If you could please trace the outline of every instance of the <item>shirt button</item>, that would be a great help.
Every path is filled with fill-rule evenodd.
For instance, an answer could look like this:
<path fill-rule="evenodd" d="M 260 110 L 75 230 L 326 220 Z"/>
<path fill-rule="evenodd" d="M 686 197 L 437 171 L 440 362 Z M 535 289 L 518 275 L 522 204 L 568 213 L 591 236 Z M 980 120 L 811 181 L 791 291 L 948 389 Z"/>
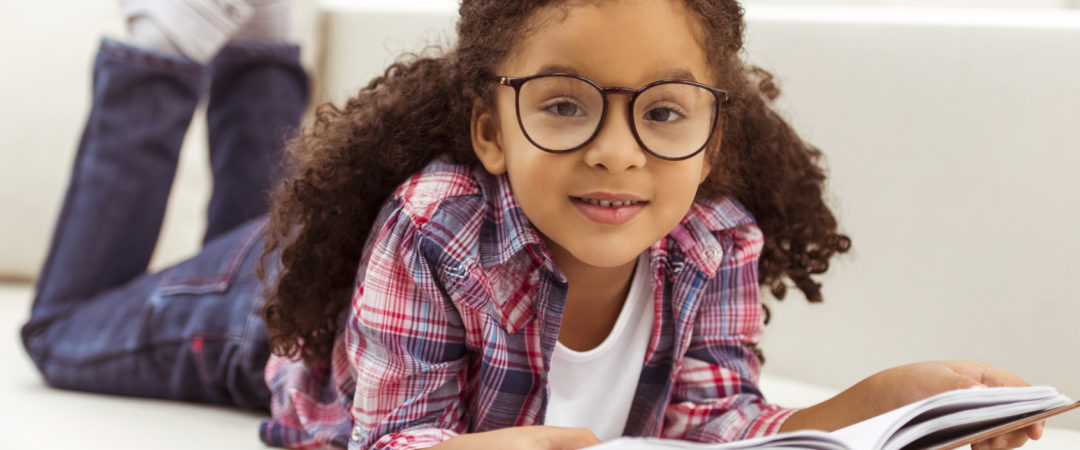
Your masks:
<path fill-rule="evenodd" d="M 360 441 L 363 436 L 363 432 L 359 426 L 352 428 L 351 437 L 352 441 Z"/>
<path fill-rule="evenodd" d="M 714 246 L 710 246 L 705 249 L 705 255 L 707 259 L 711 262 L 716 261 L 720 256 L 720 252 L 718 248 Z"/>

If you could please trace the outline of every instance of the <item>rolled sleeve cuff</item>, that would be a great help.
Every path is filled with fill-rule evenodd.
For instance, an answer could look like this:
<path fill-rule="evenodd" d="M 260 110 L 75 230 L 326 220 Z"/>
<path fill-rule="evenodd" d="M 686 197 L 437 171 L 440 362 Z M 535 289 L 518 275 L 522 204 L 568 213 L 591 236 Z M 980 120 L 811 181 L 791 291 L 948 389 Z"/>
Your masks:
<path fill-rule="evenodd" d="M 793 414 L 800 409 L 794 408 L 786 408 L 776 407 L 775 409 L 765 413 L 748 423 L 743 439 L 748 439 L 762 437 L 777 434 L 785 421 Z"/>
<path fill-rule="evenodd" d="M 419 428 L 406 430 L 383 436 L 371 447 L 374 449 L 412 450 L 432 447 L 458 435 L 458 433 L 452 430 L 439 428 Z"/>

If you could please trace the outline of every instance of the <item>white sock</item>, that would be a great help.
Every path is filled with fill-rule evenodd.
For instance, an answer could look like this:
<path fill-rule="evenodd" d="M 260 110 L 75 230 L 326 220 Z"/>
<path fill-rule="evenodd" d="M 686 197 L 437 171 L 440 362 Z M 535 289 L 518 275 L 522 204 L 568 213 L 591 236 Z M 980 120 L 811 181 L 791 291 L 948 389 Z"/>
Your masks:
<path fill-rule="evenodd" d="M 248 41 L 257 41 L 280 42 L 288 41 L 293 11 L 293 0 L 245 0 L 252 8 L 253 14 L 233 36 L 233 40 Z"/>
<path fill-rule="evenodd" d="M 163 35 L 186 56 L 199 62 L 208 62 L 232 36 L 248 19 L 253 12 L 251 6 L 242 0 L 122 0 L 122 11 L 132 24 L 139 22 L 138 17 L 143 16 L 150 18 L 156 24 Z"/>
<path fill-rule="evenodd" d="M 174 44 L 165 34 L 161 27 L 152 19 L 145 15 L 138 15 L 128 19 L 127 23 L 128 29 L 128 37 L 127 42 L 138 47 L 149 50 L 176 55 L 182 55 L 183 51 Z"/>

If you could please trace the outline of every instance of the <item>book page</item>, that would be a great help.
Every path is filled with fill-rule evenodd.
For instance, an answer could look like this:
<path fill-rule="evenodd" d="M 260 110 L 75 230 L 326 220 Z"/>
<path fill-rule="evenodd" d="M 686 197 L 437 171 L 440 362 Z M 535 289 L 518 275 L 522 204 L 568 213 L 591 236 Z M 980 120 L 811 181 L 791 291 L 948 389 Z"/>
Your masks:
<path fill-rule="evenodd" d="M 1049 386 L 968 389 L 945 392 L 885 413 L 831 433 L 813 430 L 806 430 L 722 444 L 708 444 L 657 438 L 621 438 L 588 448 L 596 450 L 737 450 L 753 448 L 775 449 L 792 448 L 829 450 L 898 449 L 913 443 L 919 448 L 975 442 L 1024 426 L 1049 415 L 1080 407 L 1080 402 L 1073 402 Z"/>
<path fill-rule="evenodd" d="M 1067 398 L 1059 394 L 1052 388 L 1044 386 L 1032 386 L 1030 387 L 1008 387 L 969 389 L 950 391 L 938 394 L 831 433 L 835 437 L 850 447 L 855 448 L 877 449 L 888 448 L 886 444 L 902 427 L 909 426 L 915 427 L 927 423 L 937 423 L 938 428 L 943 427 L 946 422 L 933 422 L 939 419 L 962 411 L 995 406 L 1037 401 L 1046 401 L 1040 404 L 1030 403 L 1023 409 L 1027 412 L 1036 412 L 1069 402 Z M 963 415 L 964 420 L 981 420 L 979 415 Z M 935 424 L 922 427 L 923 432 L 932 432 L 935 428 Z M 905 438 L 909 441 L 922 437 L 922 435 L 907 434 Z M 958 420 L 955 415 L 951 420 Z"/>
<path fill-rule="evenodd" d="M 979 430 L 990 428 L 1039 411 L 1046 411 L 1072 403 L 1069 399 L 1062 396 L 1048 398 L 962 410 L 904 427 L 899 430 L 890 438 L 885 446 L 886 449 L 900 448 L 912 442 L 919 441 L 924 445 L 946 442 L 958 436 L 968 435 Z M 937 439 L 926 439 L 936 435 Z"/>
<path fill-rule="evenodd" d="M 941 450 L 947 450 L 964 446 L 991 438 L 1023 428 L 1069 410 L 1080 408 L 1080 400 L 1067 405 L 1016 420 L 1013 420 L 1005 424 L 996 426 L 990 429 L 980 432 L 973 433 L 947 442 L 940 442 Z"/>
<path fill-rule="evenodd" d="M 904 420 L 914 415 L 922 405 L 916 402 L 857 423 L 833 432 L 829 434 L 845 443 L 848 447 L 855 449 L 874 449 L 879 448 L 889 434 L 895 431 Z"/>
<path fill-rule="evenodd" d="M 591 450 L 725 450 L 760 449 L 804 449 L 827 450 L 852 450 L 834 439 L 826 432 L 814 430 L 804 430 L 790 433 L 785 433 L 759 438 L 743 440 L 720 444 L 700 443 L 669 439 L 624 437 L 587 448 Z"/>

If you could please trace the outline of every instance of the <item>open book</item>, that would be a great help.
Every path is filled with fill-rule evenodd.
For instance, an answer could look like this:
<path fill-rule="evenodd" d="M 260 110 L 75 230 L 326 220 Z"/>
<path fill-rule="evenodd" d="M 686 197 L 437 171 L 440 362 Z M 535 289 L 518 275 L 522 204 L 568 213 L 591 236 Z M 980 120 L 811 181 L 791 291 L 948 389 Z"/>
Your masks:
<path fill-rule="evenodd" d="M 1021 428 L 1049 417 L 1080 406 L 1080 402 L 1075 402 L 1046 386 L 970 389 L 945 392 L 908 405 L 830 433 L 808 430 L 722 444 L 705 444 L 653 438 L 622 438 L 589 448 L 597 450 L 620 449 L 636 450 L 691 449 L 727 450 L 755 448 L 779 449 L 783 448 L 857 450 L 869 449 L 882 450 L 936 448 L 955 448 Z"/>

